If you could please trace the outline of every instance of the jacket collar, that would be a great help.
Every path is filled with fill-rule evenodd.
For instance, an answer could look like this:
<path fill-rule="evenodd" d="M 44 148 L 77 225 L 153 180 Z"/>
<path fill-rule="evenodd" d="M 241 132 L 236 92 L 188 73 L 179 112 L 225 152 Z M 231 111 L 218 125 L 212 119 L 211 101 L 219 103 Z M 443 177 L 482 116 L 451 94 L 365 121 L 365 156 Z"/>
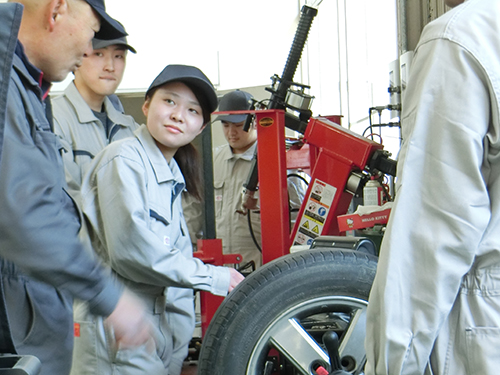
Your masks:
<path fill-rule="evenodd" d="M 93 123 L 98 120 L 87 103 L 85 101 L 75 85 L 73 80 L 64 91 L 64 94 L 74 108 L 80 124 Z M 110 100 L 106 96 L 104 103 L 104 107 L 108 117 L 113 123 L 125 126 L 132 126 L 134 122 L 130 117 L 130 121 L 125 121 L 124 119 L 129 117 L 116 110 Z"/>
<path fill-rule="evenodd" d="M 245 160 L 250 161 L 253 159 L 256 147 L 257 147 L 257 140 L 250 148 L 243 153 L 241 154 L 234 154 L 229 144 L 224 145 L 224 152 L 225 154 L 223 159 L 227 161 L 227 160 L 236 159 L 241 159 Z"/>
<path fill-rule="evenodd" d="M 15 53 L 19 58 L 25 68 L 25 73 L 29 73 L 24 75 L 32 78 L 31 84 L 39 87 L 41 91 L 41 95 L 43 100 L 45 100 L 49 93 L 52 84 L 43 79 L 44 75 L 43 72 L 32 64 L 28 59 L 26 55 L 23 47 L 20 41 L 18 41 L 16 47 Z"/>
<path fill-rule="evenodd" d="M 143 147 L 148 157 L 150 163 L 155 175 L 158 184 L 169 181 L 173 181 L 174 185 L 174 195 L 177 195 L 185 189 L 185 181 L 178 165 L 173 157 L 169 164 L 156 144 L 156 142 L 149 132 L 146 125 L 142 124 L 135 132 L 135 135 Z"/>

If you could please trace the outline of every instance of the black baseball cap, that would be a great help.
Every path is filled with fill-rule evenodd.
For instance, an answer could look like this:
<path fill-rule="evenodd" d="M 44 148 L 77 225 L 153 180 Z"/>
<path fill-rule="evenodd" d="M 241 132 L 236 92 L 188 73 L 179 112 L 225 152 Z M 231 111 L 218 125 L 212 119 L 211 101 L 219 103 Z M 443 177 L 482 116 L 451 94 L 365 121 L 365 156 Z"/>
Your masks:
<path fill-rule="evenodd" d="M 226 94 L 221 98 L 218 111 L 222 112 L 225 111 L 231 111 L 248 110 L 252 108 L 253 102 L 253 97 L 250 93 L 243 91 L 239 90 L 235 90 Z M 223 121 L 233 123 L 239 123 L 245 121 L 248 115 L 246 114 L 222 114 L 217 116 L 217 118 L 213 121 Z"/>
<path fill-rule="evenodd" d="M 96 33 L 95 37 L 105 40 L 119 38 L 128 35 L 122 25 L 117 21 L 111 17 L 106 13 L 105 7 L 104 0 L 85 0 L 93 9 L 93 10 L 97 12 L 101 19 L 101 27 L 98 33 Z"/>
<path fill-rule="evenodd" d="M 197 97 L 200 101 L 206 102 L 207 106 L 207 110 L 211 113 L 217 108 L 218 100 L 215 90 L 211 82 L 205 74 L 199 69 L 193 66 L 172 64 L 166 66 L 160 74 L 155 79 L 147 90 L 146 95 L 147 97 L 151 90 L 170 82 L 179 81 L 186 83 L 189 86 L 194 88 L 203 98 Z"/>

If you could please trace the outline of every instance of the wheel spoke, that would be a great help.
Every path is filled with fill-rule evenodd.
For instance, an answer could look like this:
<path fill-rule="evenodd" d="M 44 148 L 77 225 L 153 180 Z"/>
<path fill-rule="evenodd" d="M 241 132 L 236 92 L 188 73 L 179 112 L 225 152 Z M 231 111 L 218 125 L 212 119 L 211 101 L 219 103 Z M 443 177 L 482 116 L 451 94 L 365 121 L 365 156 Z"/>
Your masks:
<path fill-rule="evenodd" d="M 268 361 L 267 363 L 266 361 L 264 368 L 263 375 L 271 375 L 273 371 L 273 362 Z"/>
<path fill-rule="evenodd" d="M 286 319 L 276 324 L 271 333 L 270 341 L 294 366 L 304 374 L 310 374 L 310 367 L 313 362 L 322 359 L 324 362 L 329 363 L 329 357 L 309 334 L 305 330 L 296 319 Z"/>
<path fill-rule="evenodd" d="M 348 328 L 344 333 L 339 350 L 340 356 L 341 358 L 348 357 L 353 358 L 358 369 L 365 362 L 365 353 L 364 344 L 366 329 L 366 307 L 355 310 Z"/>

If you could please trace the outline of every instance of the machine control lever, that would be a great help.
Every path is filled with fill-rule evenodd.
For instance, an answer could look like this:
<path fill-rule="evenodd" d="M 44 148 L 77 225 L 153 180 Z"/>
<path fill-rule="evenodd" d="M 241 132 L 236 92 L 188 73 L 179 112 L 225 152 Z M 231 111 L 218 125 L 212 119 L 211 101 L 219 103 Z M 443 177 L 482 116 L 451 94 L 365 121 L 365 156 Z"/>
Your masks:
<path fill-rule="evenodd" d="M 349 375 L 351 374 L 343 370 L 341 363 L 339 352 L 339 339 L 337 333 L 333 331 L 327 331 L 323 336 L 323 342 L 328 352 L 330 360 L 331 371 L 328 375 Z"/>

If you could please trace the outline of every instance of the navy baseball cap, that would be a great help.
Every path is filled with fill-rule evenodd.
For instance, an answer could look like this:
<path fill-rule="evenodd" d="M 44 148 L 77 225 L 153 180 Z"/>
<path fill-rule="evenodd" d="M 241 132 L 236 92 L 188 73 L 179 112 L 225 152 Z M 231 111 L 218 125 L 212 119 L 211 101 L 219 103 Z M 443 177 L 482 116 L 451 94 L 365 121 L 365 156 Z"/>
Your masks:
<path fill-rule="evenodd" d="M 249 93 L 244 91 L 236 90 L 226 94 L 221 98 L 218 111 L 232 111 L 247 110 L 251 109 L 253 102 L 253 96 Z M 217 116 L 217 118 L 213 121 L 223 121 L 233 123 L 239 123 L 245 121 L 248 115 L 246 114 L 222 114 Z"/>
<path fill-rule="evenodd" d="M 211 82 L 205 74 L 199 69 L 193 66 L 172 64 L 166 66 L 160 74 L 155 79 L 147 90 L 146 95 L 147 97 L 151 90 L 170 82 L 178 81 L 186 83 L 189 86 L 195 89 L 203 98 L 198 97 L 199 100 L 207 103 L 207 110 L 211 113 L 217 108 L 218 100 L 215 90 Z"/>
<path fill-rule="evenodd" d="M 101 19 L 101 27 L 99 31 L 95 36 L 99 39 L 105 39 L 103 40 L 119 38 L 128 35 L 122 25 L 117 21 L 111 17 L 106 13 L 105 7 L 104 0 L 85 0 L 93 9 L 93 10 L 97 12 Z"/>

